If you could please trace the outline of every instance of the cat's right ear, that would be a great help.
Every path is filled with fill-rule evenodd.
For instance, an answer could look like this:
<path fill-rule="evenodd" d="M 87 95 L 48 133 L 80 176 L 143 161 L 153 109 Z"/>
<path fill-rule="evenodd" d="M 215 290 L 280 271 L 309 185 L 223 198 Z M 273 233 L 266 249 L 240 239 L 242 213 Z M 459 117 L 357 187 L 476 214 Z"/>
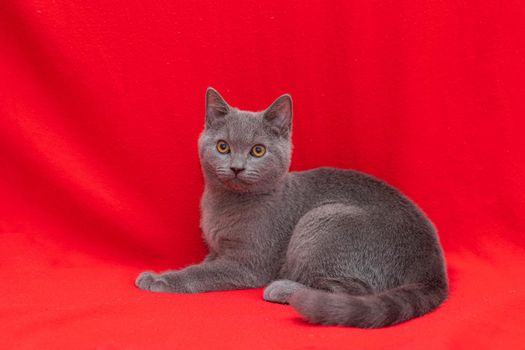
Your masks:
<path fill-rule="evenodd" d="M 216 90 L 209 86 L 206 92 L 206 118 L 205 125 L 207 129 L 222 122 L 224 118 L 230 111 L 230 107 Z"/>
<path fill-rule="evenodd" d="M 290 95 L 285 94 L 276 99 L 269 108 L 264 111 L 264 117 L 267 122 L 272 126 L 272 130 L 274 130 L 277 134 L 288 138 L 291 132 L 292 114 L 292 100 Z"/>

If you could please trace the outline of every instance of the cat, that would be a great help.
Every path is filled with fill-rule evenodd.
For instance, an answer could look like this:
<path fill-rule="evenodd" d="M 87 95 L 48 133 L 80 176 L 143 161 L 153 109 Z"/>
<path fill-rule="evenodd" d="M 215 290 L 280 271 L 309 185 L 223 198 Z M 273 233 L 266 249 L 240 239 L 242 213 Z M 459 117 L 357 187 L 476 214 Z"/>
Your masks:
<path fill-rule="evenodd" d="M 309 323 L 374 328 L 389 326 L 426 314 L 439 306 L 448 296 L 448 281 L 442 249 L 434 226 L 421 209 L 396 189 L 373 177 L 356 171 L 327 168 L 298 172 L 289 172 L 291 154 L 292 100 L 289 95 L 281 95 L 263 112 L 250 112 L 231 107 L 215 89 L 206 90 L 206 110 L 205 127 L 199 139 L 199 155 L 206 186 L 201 201 L 201 227 L 210 252 L 202 263 L 179 270 L 160 273 L 142 272 L 135 282 L 138 288 L 155 292 L 190 293 L 264 287 L 263 298 L 267 301 L 292 305 Z"/>

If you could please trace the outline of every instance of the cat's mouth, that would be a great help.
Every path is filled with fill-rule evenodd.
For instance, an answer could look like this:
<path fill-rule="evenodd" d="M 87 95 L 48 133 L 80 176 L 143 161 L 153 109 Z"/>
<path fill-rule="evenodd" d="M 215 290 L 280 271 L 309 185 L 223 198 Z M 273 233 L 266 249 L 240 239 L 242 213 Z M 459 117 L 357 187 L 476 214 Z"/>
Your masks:
<path fill-rule="evenodd" d="M 235 191 L 242 192 L 246 191 L 253 184 L 237 176 L 223 181 L 224 184 L 229 188 Z"/>

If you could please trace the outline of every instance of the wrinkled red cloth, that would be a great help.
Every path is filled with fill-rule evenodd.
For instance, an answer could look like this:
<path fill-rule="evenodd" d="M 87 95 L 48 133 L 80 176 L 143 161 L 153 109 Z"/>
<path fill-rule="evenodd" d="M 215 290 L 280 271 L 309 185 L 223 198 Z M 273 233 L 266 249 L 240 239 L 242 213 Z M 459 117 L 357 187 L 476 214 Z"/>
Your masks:
<path fill-rule="evenodd" d="M 18 1 L 0 1 L 0 282 L 0 349 L 392 349 L 523 349 L 525 317 L 525 194 L 524 131 L 525 97 L 525 6 L 519 1 L 271 1 Z M 199 229 L 199 199 L 203 186 L 196 147 L 204 116 L 205 87 L 213 86 L 234 106 L 254 110 L 264 109 L 280 94 L 290 92 L 294 98 L 293 171 L 328 165 L 360 170 L 384 179 L 414 199 L 436 224 L 447 257 L 451 291 L 449 300 L 432 314 L 390 328 L 372 330 L 308 325 L 290 307 L 263 302 L 260 289 L 185 295 L 147 293 L 133 287 L 138 272 L 182 267 L 202 259 L 206 251 Z"/>

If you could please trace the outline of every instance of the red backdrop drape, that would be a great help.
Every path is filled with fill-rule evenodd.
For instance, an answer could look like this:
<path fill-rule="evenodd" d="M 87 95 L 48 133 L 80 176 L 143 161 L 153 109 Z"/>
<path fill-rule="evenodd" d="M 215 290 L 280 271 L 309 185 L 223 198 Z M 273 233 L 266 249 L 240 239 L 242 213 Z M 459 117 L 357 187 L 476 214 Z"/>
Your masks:
<path fill-rule="evenodd" d="M 525 340 L 519 334 L 525 321 L 524 192 L 525 44 L 525 7 L 520 1 L 225 1 L 6 1 L 0 2 L 0 246 L 0 344 L 2 348 L 148 349 L 177 348 L 189 349 L 221 344 L 225 348 L 306 348 L 405 347 L 418 349 L 518 347 Z M 175 268 L 199 261 L 206 254 L 199 230 L 199 199 L 203 186 L 195 143 L 203 125 L 205 87 L 213 86 L 234 106 L 256 111 L 264 108 L 285 91 L 294 97 L 293 171 L 328 165 L 357 169 L 383 178 L 409 195 L 427 212 L 438 228 L 448 261 L 452 296 L 441 309 L 418 320 L 387 329 L 372 331 L 306 325 L 290 308 L 262 302 L 259 290 L 213 293 L 191 296 L 150 294 L 136 290 L 132 281 L 141 270 Z"/>

